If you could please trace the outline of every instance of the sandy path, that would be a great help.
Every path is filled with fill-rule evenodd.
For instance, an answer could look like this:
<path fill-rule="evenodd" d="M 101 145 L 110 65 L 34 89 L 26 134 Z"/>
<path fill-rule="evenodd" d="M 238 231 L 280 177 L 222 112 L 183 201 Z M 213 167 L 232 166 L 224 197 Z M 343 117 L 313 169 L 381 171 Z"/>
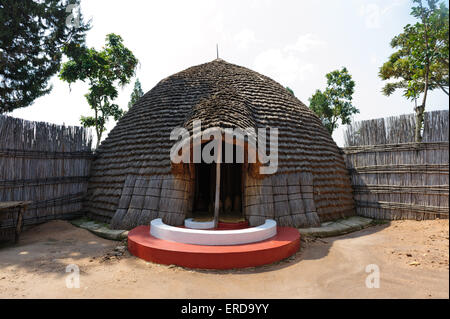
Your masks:
<path fill-rule="evenodd" d="M 107 258 L 120 243 L 101 239 L 85 230 L 77 228 L 64 221 L 53 221 L 27 230 L 22 236 L 18 246 L 0 246 L 0 298 L 449 298 L 449 274 L 448 261 L 449 255 L 448 220 L 418 222 L 412 221 L 397 221 L 387 225 L 376 226 L 348 235 L 309 242 L 302 242 L 302 250 L 287 261 L 254 269 L 226 271 L 212 271 L 192 270 L 149 263 L 129 255 Z M 367 274 L 364 269 L 370 264 L 377 264 L 380 269 L 380 288 L 368 289 L 365 284 Z M 77 264 L 81 272 L 79 289 L 66 288 L 66 267 L 70 264 Z"/>

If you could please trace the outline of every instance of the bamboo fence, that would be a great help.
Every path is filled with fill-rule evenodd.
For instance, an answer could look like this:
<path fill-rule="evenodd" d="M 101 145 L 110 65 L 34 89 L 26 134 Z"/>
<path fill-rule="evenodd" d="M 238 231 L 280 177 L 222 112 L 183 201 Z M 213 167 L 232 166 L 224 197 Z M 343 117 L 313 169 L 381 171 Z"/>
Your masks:
<path fill-rule="evenodd" d="M 81 214 L 82 201 L 86 191 L 92 157 L 91 145 L 92 137 L 89 131 L 81 127 L 62 126 L 41 122 L 33 122 L 6 116 L 0 114 L 0 202 L 13 201 L 32 201 L 24 215 L 24 225 L 30 225 L 61 218 L 65 219 L 72 218 Z"/>
<path fill-rule="evenodd" d="M 346 163 L 351 175 L 357 214 L 363 216 L 379 219 L 421 219 L 448 218 L 449 212 L 449 110 L 426 112 L 424 122 L 423 143 L 414 143 L 415 114 L 358 122 L 350 125 L 345 135 L 346 148 L 344 148 Z"/>

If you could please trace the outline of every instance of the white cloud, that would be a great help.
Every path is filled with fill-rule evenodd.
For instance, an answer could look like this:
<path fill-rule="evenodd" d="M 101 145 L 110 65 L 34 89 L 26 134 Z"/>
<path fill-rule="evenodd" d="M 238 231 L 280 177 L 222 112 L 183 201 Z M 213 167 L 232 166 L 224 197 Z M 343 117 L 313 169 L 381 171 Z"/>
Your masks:
<path fill-rule="evenodd" d="M 360 7 L 359 11 L 359 15 L 365 18 L 365 26 L 370 29 L 376 29 L 381 28 L 382 23 L 382 19 L 392 11 L 396 7 L 403 5 L 407 0 L 393 0 L 389 5 L 382 7 L 375 3 L 363 4 Z"/>
<path fill-rule="evenodd" d="M 256 43 L 257 41 L 254 31 L 249 29 L 244 29 L 237 33 L 234 37 L 234 41 L 240 49 L 246 49 L 252 44 Z"/>
<path fill-rule="evenodd" d="M 321 41 L 316 35 L 309 33 L 308 34 L 300 35 L 295 43 L 287 46 L 285 47 L 285 51 L 287 51 L 291 52 L 291 51 L 303 53 L 309 51 L 313 49 L 320 48 L 325 46 L 325 42 Z"/>
<path fill-rule="evenodd" d="M 224 18 L 222 14 L 218 13 L 218 14 L 212 16 L 212 27 L 214 31 L 218 34 L 222 33 L 224 30 Z"/>
<path fill-rule="evenodd" d="M 369 4 L 365 4 L 361 6 L 360 11 L 360 15 L 364 17 L 365 17 L 365 26 L 370 29 L 374 29 L 382 27 L 381 26 L 381 12 L 380 8 L 377 4 L 371 3 Z"/>
<path fill-rule="evenodd" d="M 285 84 L 289 84 L 298 81 L 304 81 L 314 70 L 314 64 L 311 63 L 302 55 L 315 49 L 322 48 L 326 46 L 325 42 L 321 41 L 318 37 L 312 34 L 306 34 L 304 35 L 300 35 L 295 42 L 287 45 L 281 49 L 269 49 L 256 56 L 254 63 L 254 69 L 259 72 L 269 76 L 275 80 Z"/>
<path fill-rule="evenodd" d="M 251 7 L 255 8 L 258 7 L 268 7 L 272 5 L 272 0 L 252 0 L 251 3 Z"/>
<path fill-rule="evenodd" d="M 277 81 L 284 82 L 291 82 L 297 79 L 298 75 L 299 75 L 300 63 L 299 59 L 292 55 L 288 55 L 284 54 L 281 50 L 277 49 L 270 49 L 259 54 L 255 59 L 254 68 L 261 73 L 269 76 L 273 78 Z"/>

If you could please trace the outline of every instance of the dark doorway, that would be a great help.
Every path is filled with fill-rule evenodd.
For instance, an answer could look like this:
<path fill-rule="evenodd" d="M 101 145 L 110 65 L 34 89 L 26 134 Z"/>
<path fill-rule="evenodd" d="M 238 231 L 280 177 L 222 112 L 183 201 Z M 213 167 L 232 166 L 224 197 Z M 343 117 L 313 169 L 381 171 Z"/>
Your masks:
<path fill-rule="evenodd" d="M 221 163 L 221 191 L 220 196 L 222 205 L 219 215 L 219 220 L 226 222 L 237 222 L 242 221 L 243 214 L 242 213 L 242 163 Z"/>
<path fill-rule="evenodd" d="M 234 153 L 233 163 L 225 163 L 225 155 L 222 151 L 223 156 L 221 166 L 219 220 L 226 222 L 239 222 L 244 220 L 242 206 L 242 193 L 243 189 L 242 185 L 243 163 L 236 163 L 236 147 L 240 146 L 233 145 L 233 155 Z M 216 181 L 216 163 L 207 164 L 202 162 L 195 165 L 195 192 L 193 210 L 193 218 L 199 221 L 211 220 L 214 216 Z M 221 149 L 225 150 L 224 145 Z"/>
<path fill-rule="evenodd" d="M 216 165 L 215 163 L 209 164 L 204 163 L 195 164 L 195 194 L 193 210 L 193 218 L 205 218 L 213 216 L 214 198 L 215 192 L 215 169 Z"/>

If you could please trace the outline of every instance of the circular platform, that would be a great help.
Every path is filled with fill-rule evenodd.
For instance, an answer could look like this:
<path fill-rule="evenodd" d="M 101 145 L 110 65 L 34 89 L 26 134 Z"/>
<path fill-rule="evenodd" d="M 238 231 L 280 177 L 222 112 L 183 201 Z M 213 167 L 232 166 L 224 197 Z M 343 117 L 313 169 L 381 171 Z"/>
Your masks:
<path fill-rule="evenodd" d="M 268 218 L 263 225 L 243 229 L 223 230 L 205 230 L 184 228 L 171 226 L 164 223 L 161 218 L 151 220 L 151 225 L 150 234 L 154 237 L 165 240 L 180 243 L 199 245 L 215 246 L 222 245 L 237 245 L 257 242 L 262 241 L 275 236 L 277 232 L 277 225 L 275 221 Z"/>
<path fill-rule="evenodd" d="M 227 246 L 216 246 L 196 245 L 173 242 L 156 238 L 150 235 L 150 226 L 139 226 L 130 231 L 128 237 L 128 248 L 131 254 L 144 260 L 162 264 L 173 264 L 190 268 L 213 269 L 223 269 L 242 268 L 259 266 L 272 263 L 286 258 L 297 252 L 300 246 L 300 235 L 297 229 L 289 227 L 278 227 L 276 236 L 256 243 Z"/>

